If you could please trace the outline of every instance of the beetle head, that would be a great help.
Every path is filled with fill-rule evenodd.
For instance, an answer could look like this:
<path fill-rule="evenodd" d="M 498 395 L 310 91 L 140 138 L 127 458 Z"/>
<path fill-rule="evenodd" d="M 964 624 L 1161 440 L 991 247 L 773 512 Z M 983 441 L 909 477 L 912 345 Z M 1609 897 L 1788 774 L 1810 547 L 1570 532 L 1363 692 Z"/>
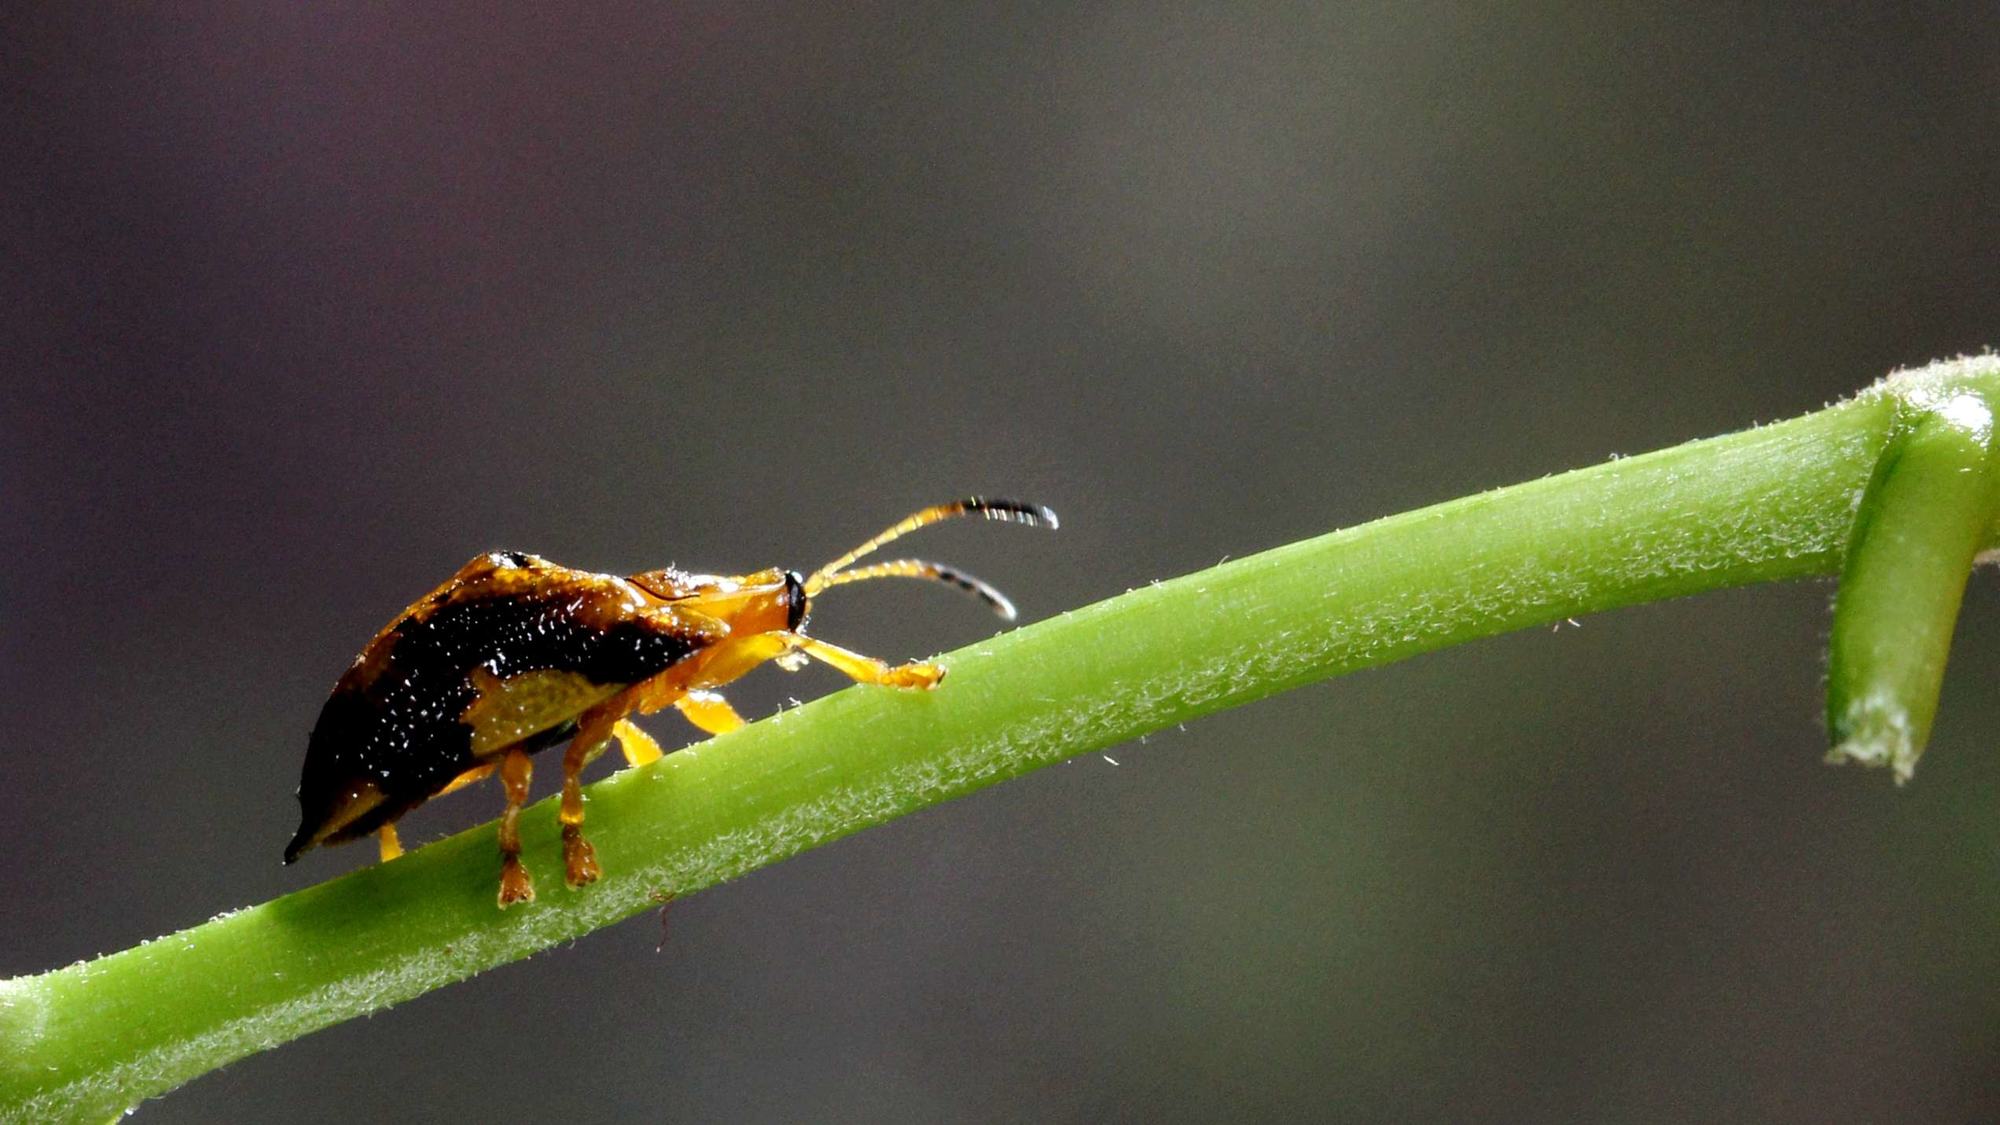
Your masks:
<path fill-rule="evenodd" d="M 804 626 L 809 605 L 805 581 L 797 572 L 773 568 L 742 576 L 693 575 L 670 568 L 631 575 L 629 582 L 668 604 L 682 606 L 728 624 L 734 634 L 743 635 L 779 631 L 796 631 Z"/>
<path fill-rule="evenodd" d="M 738 635 L 780 631 L 797 632 L 805 627 L 813 599 L 829 587 L 888 577 L 914 578 L 948 584 L 976 596 L 1007 621 L 1017 616 L 1013 604 L 993 586 L 956 568 L 920 559 L 900 559 L 855 567 L 854 563 L 901 536 L 931 523 L 966 516 L 1054 529 L 1059 524 L 1055 512 L 1043 506 L 996 499 L 973 498 L 922 509 L 805 578 L 794 571 L 773 568 L 742 576 L 694 575 L 670 567 L 629 576 L 629 582 L 661 601 L 686 607 L 727 623 Z"/>

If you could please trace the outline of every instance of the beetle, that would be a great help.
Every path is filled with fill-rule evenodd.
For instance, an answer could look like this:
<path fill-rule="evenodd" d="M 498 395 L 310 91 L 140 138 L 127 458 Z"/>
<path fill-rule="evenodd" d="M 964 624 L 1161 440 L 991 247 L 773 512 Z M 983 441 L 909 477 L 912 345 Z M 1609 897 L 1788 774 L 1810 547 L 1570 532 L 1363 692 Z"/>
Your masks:
<path fill-rule="evenodd" d="M 628 717 L 673 707 L 698 729 L 715 735 L 745 723 L 716 690 L 769 660 L 789 669 L 816 658 L 859 682 L 911 689 L 933 689 L 945 674 L 937 665 L 915 662 L 894 666 L 806 635 L 812 599 L 833 586 L 893 576 L 943 582 L 977 596 L 1005 620 L 1014 619 L 1014 606 L 994 587 L 955 568 L 913 558 L 848 568 L 891 541 L 926 525 L 960 516 L 1054 528 L 1058 516 L 1042 505 L 976 497 L 921 509 L 808 576 L 775 567 L 740 576 L 698 575 L 668 567 L 623 577 L 573 569 L 530 554 L 501 550 L 476 557 L 378 633 L 336 683 L 310 735 L 298 791 L 302 823 L 283 855 L 287 865 L 314 847 L 376 835 L 384 862 L 402 853 L 394 824 L 419 804 L 498 773 L 506 804 L 498 832 L 501 865 L 499 906 L 534 900 L 534 886 L 520 859 L 518 816 L 530 793 L 533 754 L 565 741 L 560 819 L 566 883 L 577 888 L 598 880 L 602 871 L 584 834 L 579 773 L 615 739 L 633 766 L 659 759 L 660 746 Z"/>

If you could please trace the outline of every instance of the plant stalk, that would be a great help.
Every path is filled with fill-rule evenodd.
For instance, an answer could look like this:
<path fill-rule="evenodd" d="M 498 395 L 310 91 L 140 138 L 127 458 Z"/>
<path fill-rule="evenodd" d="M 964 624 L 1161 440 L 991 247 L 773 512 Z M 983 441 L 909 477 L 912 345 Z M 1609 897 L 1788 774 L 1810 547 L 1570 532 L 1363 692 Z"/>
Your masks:
<path fill-rule="evenodd" d="M 502 912 L 494 907 L 494 828 L 488 824 L 375 866 L 105 957 L 0 985 L 0 1119 L 101 1119 L 233 1060 L 511 961 L 873 825 L 1088 751 L 1309 682 L 1487 636 L 1608 609 L 1727 587 L 1837 572 L 1858 507 L 1910 393 L 1946 390 L 2000 403 L 2000 359 L 1989 356 L 1898 374 L 1845 403 L 1800 418 L 1505 488 L 1339 531 L 1133 591 L 944 656 L 951 676 L 933 693 L 855 687 L 590 786 L 589 830 L 608 876 L 585 891 L 562 890 L 553 800 L 534 806 L 521 821 L 531 870 L 544 892 L 538 904 Z"/>

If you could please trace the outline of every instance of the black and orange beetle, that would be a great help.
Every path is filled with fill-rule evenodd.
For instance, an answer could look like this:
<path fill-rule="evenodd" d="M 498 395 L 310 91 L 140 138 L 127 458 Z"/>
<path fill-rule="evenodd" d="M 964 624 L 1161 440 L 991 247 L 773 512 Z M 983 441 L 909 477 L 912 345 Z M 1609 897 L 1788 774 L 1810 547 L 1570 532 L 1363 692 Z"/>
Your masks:
<path fill-rule="evenodd" d="M 956 569 L 913 558 L 846 569 L 891 540 L 931 523 L 965 515 L 1054 528 L 1058 517 L 1044 506 L 974 498 L 920 510 L 809 576 L 775 568 L 734 577 L 687 574 L 671 567 L 622 577 L 571 569 L 528 554 L 502 551 L 478 556 L 376 635 L 334 687 L 311 734 L 298 793 L 303 821 L 283 856 L 288 864 L 313 847 L 377 834 L 385 861 L 401 853 L 394 822 L 429 799 L 499 772 L 507 799 L 499 830 L 501 907 L 534 899 L 533 883 L 519 860 L 518 814 L 529 796 L 532 754 L 567 739 L 560 815 L 567 882 L 573 887 L 595 882 L 601 872 L 582 828 L 581 770 L 615 738 L 634 766 L 659 758 L 663 751 L 627 717 L 674 707 L 697 728 L 713 734 L 735 729 L 745 722 L 714 689 L 775 658 L 788 667 L 809 656 L 861 682 L 927 690 L 939 683 L 944 670 L 924 662 L 893 666 L 804 635 L 812 597 L 833 586 L 890 576 L 940 581 L 974 594 L 1008 620 L 1015 609 L 996 589 Z"/>

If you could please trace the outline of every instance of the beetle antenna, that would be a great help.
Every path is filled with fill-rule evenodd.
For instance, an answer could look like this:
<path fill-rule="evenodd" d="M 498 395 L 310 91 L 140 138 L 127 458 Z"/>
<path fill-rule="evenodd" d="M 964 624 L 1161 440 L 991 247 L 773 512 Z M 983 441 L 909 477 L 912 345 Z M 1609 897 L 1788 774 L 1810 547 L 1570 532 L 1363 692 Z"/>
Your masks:
<path fill-rule="evenodd" d="M 804 584 L 809 597 L 834 584 L 830 581 L 846 567 L 892 541 L 927 525 L 963 516 L 970 516 L 1053 529 L 1060 525 L 1054 510 L 1044 506 L 1008 500 L 974 497 L 922 509 L 891 526 L 876 536 L 816 571 Z"/>
<path fill-rule="evenodd" d="M 902 559 L 872 564 L 853 570 L 844 571 L 822 580 L 821 589 L 885 577 L 903 577 L 934 581 L 953 586 L 979 599 L 1004 620 L 1016 620 L 1016 608 L 1005 595 L 988 583 L 970 574 L 945 565 L 918 559 Z"/>

